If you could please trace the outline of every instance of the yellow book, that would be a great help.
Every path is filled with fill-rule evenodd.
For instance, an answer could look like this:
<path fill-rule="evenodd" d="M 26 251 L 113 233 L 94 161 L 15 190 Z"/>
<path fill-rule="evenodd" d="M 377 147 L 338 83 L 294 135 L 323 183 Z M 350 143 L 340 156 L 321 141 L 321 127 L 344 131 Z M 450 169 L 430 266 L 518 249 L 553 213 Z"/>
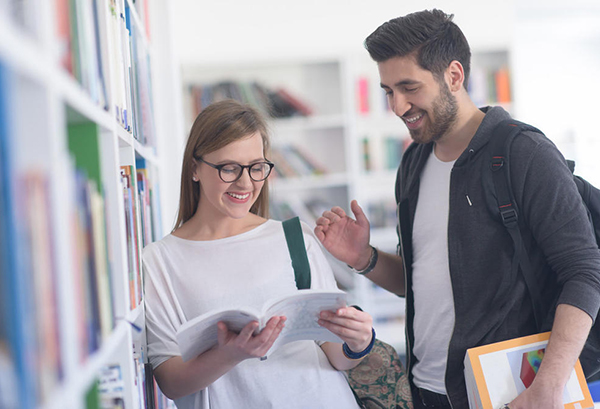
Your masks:
<path fill-rule="evenodd" d="M 465 377 L 470 409 L 497 409 L 510 402 L 530 385 L 534 378 L 545 351 L 551 332 L 547 332 L 468 349 L 465 358 Z M 592 399 L 579 361 L 578 360 L 563 391 L 563 401 L 565 409 L 586 409 L 595 407 Z"/>

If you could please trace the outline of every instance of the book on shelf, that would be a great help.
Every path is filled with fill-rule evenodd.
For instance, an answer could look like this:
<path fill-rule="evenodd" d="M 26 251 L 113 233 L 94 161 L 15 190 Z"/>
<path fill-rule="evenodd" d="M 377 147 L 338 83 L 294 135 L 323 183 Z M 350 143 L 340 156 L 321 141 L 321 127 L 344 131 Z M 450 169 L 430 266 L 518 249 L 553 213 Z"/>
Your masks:
<path fill-rule="evenodd" d="M 31 299 L 35 307 L 37 358 L 36 372 L 39 385 L 39 394 L 42 399 L 50 395 L 55 386 L 62 377 L 63 373 L 60 345 L 59 316 L 57 301 L 57 286 L 59 282 L 55 266 L 52 232 L 51 201 L 50 203 L 48 180 L 41 172 L 32 170 L 27 172 L 19 182 L 19 188 L 23 194 L 20 206 L 24 211 L 22 221 L 25 227 L 28 244 L 27 252 L 30 256 L 30 262 L 32 289 Z"/>
<path fill-rule="evenodd" d="M 98 380 L 97 396 L 99 407 L 103 409 L 125 409 L 125 383 L 123 379 L 121 365 L 117 364 L 108 364 L 99 369 Z"/>
<path fill-rule="evenodd" d="M 127 39 L 129 54 L 128 58 L 130 65 L 128 72 L 128 76 L 130 85 L 128 89 L 130 96 L 131 105 L 130 106 L 129 117 L 133 136 L 143 144 L 153 146 L 155 145 L 153 128 L 152 97 L 149 56 L 142 40 L 141 28 L 136 26 L 132 18 L 132 10 L 127 3 L 124 10 L 125 24 Z"/>
<path fill-rule="evenodd" d="M 224 321 L 230 331 L 239 332 L 250 322 L 255 321 L 259 323 L 256 333 L 263 329 L 272 316 L 287 316 L 285 326 L 275 342 L 267 353 L 268 356 L 280 346 L 287 343 L 300 340 L 309 340 L 339 342 L 343 342 L 340 338 L 317 323 L 319 312 L 326 310 L 334 311 L 346 305 L 346 293 L 339 291 L 309 290 L 298 290 L 297 292 L 266 302 L 261 310 L 247 309 L 242 308 L 212 311 L 192 319 L 182 325 L 177 332 L 177 340 L 184 362 L 192 359 L 217 345 L 217 322 Z"/>
<path fill-rule="evenodd" d="M 369 79 L 365 76 L 360 76 L 357 80 L 357 109 L 358 113 L 363 114 L 367 114 L 370 112 L 369 95 Z"/>
<path fill-rule="evenodd" d="M 232 99 L 255 106 L 264 113 L 273 118 L 285 118 L 297 116 L 310 116 L 313 112 L 313 108 L 299 97 L 288 90 L 280 87 L 275 89 L 271 89 L 256 81 L 243 81 L 225 80 L 215 83 L 189 86 L 189 92 L 191 97 L 193 108 L 192 113 L 194 117 L 207 106 L 212 103 L 225 99 Z"/>
<path fill-rule="evenodd" d="M 295 177 L 317 175 L 323 175 L 329 172 L 326 167 L 319 163 L 307 150 L 295 145 L 289 144 L 278 146 L 273 148 L 271 154 L 271 159 L 275 165 L 275 169 L 279 176 L 290 178 Z"/>
<path fill-rule="evenodd" d="M 111 271 L 112 260 L 107 243 L 107 229 L 103 189 L 98 125 L 94 123 L 76 123 L 68 125 L 68 147 L 76 164 L 73 173 L 75 199 L 75 239 L 76 281 L 82 294 L 78 297 L 84 312 L 84 323 L 87 334 L 84 338 L 87 346 L 84 350 L 90 353 L 98 349 L 103 339 L 109 336 L 114 326 L 114 315 L 112 294 Z"/>
<path fill-rule="evenodd" d="M 465 368 L 465 377 L 470 409 L 497 409 L 510 402 L 531 385 L 542 360 L 551 332 L 547 332 L 468 349 L 464 360 Z M 585 409 L 594 407 L 588 387 L 579 361 L 577 361 L 563 392 L 563 401 L 565 409 Z"/>
<path fill-rule="evenodd" d="M 503 66 L 494 72 L 495 79 L 496 95 L 496 101 L 499 103 L 506 104 L 511 102 L 510 82 L 509 71 L 506 66 Z"/>
<path fill-rule="evenodd" d="M 363 164 L 363 169 L 366 171 L 371 171 L 372 169 L 371 148 L 371 142 L 369 138 L 368 137 L 364 137 L 361 141 L 362 154 Z"/>
<path fill-rule="evenodd" d="M 313 109 L 305 102 L 285 89 L 280 87 L 275 90 L 275 93 L 280 97 L 287 103 L 296 110 L 299 115 L 304 116 L 309 116 L 313 114 Z"/>
<path fill-rule="evenodd" d="M 512 100 L 510 80 L 510 71 L 508 67 L 504 65 L 492 68 L 488 67 L 474 66 L 471 71 L 468 88 L 468 91 L 473 101 L 477 106 L 481 106 L 498 103 L 507 104 Z"/>
<path fill-rule="evenodd" d="M 161 223 L 161 216 L 159 196 L 159 185 L 155 177 L 155 173 L 151 172 L 147 165 L 146 160 L 142 158 L 136 158 L 136 167 L 138 186 L 138 191 L 145 196 L 146 209 L 144 210 L 145 214 L 142 226 L 146 232 L 144 235 L 146 241 L 142 244 L 145 246 L 151 242 L 162 238 Z"/>
<path fill-rule="evenodd" d="M 141 255 L 141 246 L 139 233 L 141 230 L 139 218 L 139 203 L 137 185 L 137 177 L 134 173 L 134 167 L 129 165 L 120 166 L 124 205 L 127 248 L 127 252 L 129 283 L 130 308 L 135 309 L 142 299 Z"/>
<path fill-rule="evenodd" d="M 101 40 L 99 36 L 102 30 L 96 1 L 80 2 L 72 0 L 57 0 L 55 4 L 57 20 L 56 22 L 58 43 L 58 49 L 61 65 L 77 80 L 90 96 L 92 100 L 105 109 L 108 103 L 107 86 L 103 69 L 101 49 Z"/>
<path fill-rule="evenodd" d="M 22 309 L 21 305 L 31 305 L 26 303 L 28 296 L 22 289 L 19 265 L 22 260 L 19 249 L 17 214 L 18 205 L 14 199 L 14 194 L 16 181 L 13 148 L 14 139 L 13 130 L 14 119 L 12 102 L 14 95 L 14 74 L 0 61 L 0 389 L 0 407 L 15 409 L 21 405 L 34 406 L 33 396 L 35 392 L 33 378 L 35 368 L 30 365 L 35 361 L 29 358 L 32 345 L 26 343 L 27 324 L 32 318 L 33 309 L 28 308 Z"/>

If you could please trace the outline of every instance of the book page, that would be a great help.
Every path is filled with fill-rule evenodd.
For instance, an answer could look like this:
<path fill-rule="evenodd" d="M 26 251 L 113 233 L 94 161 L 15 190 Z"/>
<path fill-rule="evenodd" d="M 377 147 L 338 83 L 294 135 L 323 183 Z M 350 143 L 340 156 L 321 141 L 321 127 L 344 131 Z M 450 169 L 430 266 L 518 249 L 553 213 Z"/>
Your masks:
<path fill-rule="evenodd" d="M 191 320 L 182 325 L 177 333 L 177 341 L 184 361 L 191 359 L 213 347 L 218 344 L 218 331 L 217 322 L 224 321 L 230 331 L 239 333 L 246 325 L 252 321 L 260 321 L 256 315 L 249 312 L 236 310 L 226 310 L 228 311 L 212 312 L 208 313 Z"/>
<path fill-rule="evenodd" d="M 339 291 L 305 290 L 299 290 L 297 293 L 275 302 L 267 310 L 263 317 L 262 325 L 266 324 L 270 317 L 282 315 L 287 317 L 285 326 L 281 333 L 269 351 L 270 354 L 281 345 L 289 342 L 301 340 L 310 340 L 336 342 L 342 343 L 343 341 L 336 335 L 318 324 L 318 317 L 320 312 L 324 310 L 334 311 L 345 306 L 347 297 L 346 293 Z"/>

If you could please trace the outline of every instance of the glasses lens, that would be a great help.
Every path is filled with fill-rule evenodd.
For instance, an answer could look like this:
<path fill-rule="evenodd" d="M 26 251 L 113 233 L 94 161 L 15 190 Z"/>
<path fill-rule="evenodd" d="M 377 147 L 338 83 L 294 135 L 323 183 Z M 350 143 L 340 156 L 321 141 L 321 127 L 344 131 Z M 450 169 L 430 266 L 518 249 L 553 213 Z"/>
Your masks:
<path fill-rule="evenodd" d="M 255 181 L 261 181 L 266 179 L 269 175 L 271 170 L 271 166 L 265 162 L 257 163 L 253 164 L 250 168 L 250 177 Z"/>
<path fill-rule="evenodd" d="M 243 169 L 240 164 L 228 164 L 220 168 L 220 176 L 223 181 L 228 183 L 237 180 L 240 176 Z"/>

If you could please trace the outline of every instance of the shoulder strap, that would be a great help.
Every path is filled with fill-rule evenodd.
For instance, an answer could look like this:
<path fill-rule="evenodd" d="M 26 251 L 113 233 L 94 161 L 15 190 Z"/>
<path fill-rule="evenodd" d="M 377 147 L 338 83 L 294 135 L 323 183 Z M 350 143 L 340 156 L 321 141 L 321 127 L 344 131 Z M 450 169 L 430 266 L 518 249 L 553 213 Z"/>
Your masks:
<path fill-rule="evenodd" d="M 510 151 L 513 140 L 523 131 L 528 130 L 542 133 L 535 128 L 526 124 L 511 119 L 500 122 L 494 129 L 490 143 L 492 179 L 497 203 L 497 209 L 501 220 L 511 237 L 514 247 L 514 251 L 510 274 L 505 275 L 502 286 L 510 291 L 518 272 L 520 266 L 529 293 L 533 303 L 534 317 L 539 328 L 543 323 L 542 302 L 540 293 L 536 285 L 536 279 L 524 244 L 519 226 L 518 215 L 518 208 L 513 194 L 510 176 Z M 496 295 L 494 302 L 500 302 L 499 298 L 504 297 L 500 290 Z"/>
<path fill-rule="evenodd" d="M 295 217 L 282 222 L 288 248 L 291 258 L 295 276 L 296 285 L 298 289 L 308 289 L 311 285 L 310 265 L 308 260 L 299 217 Z"/>

